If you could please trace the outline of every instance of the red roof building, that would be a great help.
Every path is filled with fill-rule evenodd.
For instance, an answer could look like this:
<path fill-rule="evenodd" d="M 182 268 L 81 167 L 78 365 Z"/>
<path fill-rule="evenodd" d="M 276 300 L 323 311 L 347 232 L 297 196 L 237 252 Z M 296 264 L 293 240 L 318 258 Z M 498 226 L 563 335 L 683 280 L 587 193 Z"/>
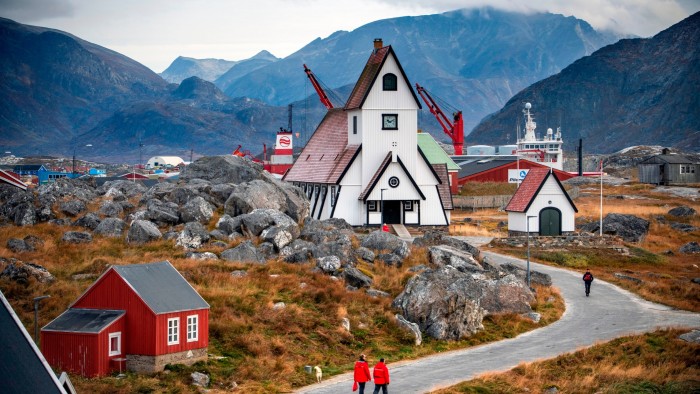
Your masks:
<path fill-rule="evenodd" d="M 452 204 L 448 171 L 443 163 L 431 164 L 418 144 L 417 112 L 422 106 L 391 46 L 383 46 L 382 39 L 375 39 L 374 48 L 344 107 L 330 109 L 291 168 L 282 178 L 302 188 L 311 202 L 310 216 L 318 219 L 342 218 L 354 226 L 390 224 L 429 225 L 448 225 Z"/>
<path fill-rule="evenodd" d="M 191 364 L 207 358 L 209 305 L 168 261 L 154 263 L 110 267 L 70 308 L 40 330 L 42 351 L 51 366 L 88 377 L 105 375 L 123 370 L 147 373 L 161 371 L 167 363 Z"/>
<path fill-rule="evenodd" d="M 0 182 L 7 183 L 23 190 L 27 190 L 27 185 L 23 182 L 21 180 L 19 175 L 13 172 L 0 169 Z"/>
<path fill-rule="evenodd" d="M 485 157 L 462 157 L 454 159 L 460 167 L 458 174 L 458 182 L 460 186 L 468 182 L 505 182 L 516 183 L 522 181 L 529 170 L 533 168 L 550 169 L 547 165 L 542 164 L 525 159 L 517 160 L 517 158 L 510 156 L 490 156 Z M 552 169 L 559 180 L 564 181 L 579 175 L 555 169 Z"/>
<path fill-rule="evenodd" d="M 509 234 L 516 234 L 535 233 L 541 236 L 555 236 L 575 232 L 575 215 L 577 208 L 552 169 L 532 168 L 527 174 L 505 209 L 508 213 L 508 224 Z"/>

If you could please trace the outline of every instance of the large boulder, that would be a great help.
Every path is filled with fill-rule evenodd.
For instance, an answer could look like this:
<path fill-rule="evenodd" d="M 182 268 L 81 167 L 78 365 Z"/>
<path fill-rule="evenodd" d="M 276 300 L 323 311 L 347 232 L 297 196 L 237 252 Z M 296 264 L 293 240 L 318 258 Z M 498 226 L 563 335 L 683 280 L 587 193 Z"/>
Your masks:
<path fill-rule="evenodd" d="M 120 202 L 110 201 L 104 201 L 100 207 L 99 212 L 102 215 L 109 217 L 117 217 L 122 214 L 124 210 L 124 206 Z"/>
<path fill-rule="evenodd" d="M 0 274 L 0 278 L 5 278 L 18 283 L 27 285 L 29 278 L 33 278 L 42 283 L 52 282 L 56 279 L 50 272 L 40 265 L 32 263 L 24 263 L 15 259 L 8 259 L 0 258 L 3 263 L 8 263 Z"/>
<path fill-rule="evenodd" d="M 218 201 L 225 198 L 224 208 L 226 213 L 234 217 L 240 214 L 247 213 L 259 208 L 266 208 L 280 210 L 300 224 L 309 213 L 309 202 L 303 192 L 298 188 L 289 183 L 280 181 L 263 171 L 262 166 L 247 159 L 235 156 L 215 156 L 202 158 L 189 165 L 186 173 L 179 178 L 186 181 L 197 178 L 209 181 L 212 185 L 223 184 L 233 185 L 231 189 L 227 187 L 219 187 L 211 201 Z"/>
<path fill-rule="evenodd" d="M 0 218 L 4 221 L 10 222 L 20 226 L 34 225 L 37 221 L 37 213 L 34 204 L 34 197 L 31 191 L 25 191 L 8 184 L 0 183 Z M 49 212 L 45 216 L 51 217 L 50 208 L 50 204 L 48 204 Z"/>
<path fill-rule="evenodd" d="M 427 230 L 422 237 L 416 237 L 412 243 L 416 246 L 431 246 L 446 245 L 456 249 L 464 251 L 472 255 L 475 259 L 479 259 L 480 254 L 480 250 L 476 247 L 463 240 L 460 240 L 451 236 L 447 235 L 440 231 Z"/>
<path fill-rule="evenodd" d="M 15 253 L 19 253 L 33 250 L 34 249 L 23 240 L 16 238 L 9 238 L 6 243 L 6 248 Z"/>
<path fill-rule="evenodd" d="M 141 244 L 160 239 L 162 236 L 157 226 L 152 222 L 145 220 L 135 220 L 130 227 L 126 239 L 127 243 L 137 244 Z"/>
<path fill-rule="evenodd" d="M 157 199 L 151 199 L 146 202 L 147 209 L 144 218 L 158 225 L 175 225 L 180 221 L 177 204 L 169 202 L 163 202 Z"/>
<path fill-rule="evenodd" d="M 236 185 L 226 202 L 224 206 L 225 213 L 234 216 L 248 213 L 256 209 L 272 209 L 285 212 L 286 208 L 286 199 L 280 188 L 273 184 L 262 180 L 254 180 L 252 181 Z"/>
<path fill-rule="evenodd" d="M 58 179 L 53 182 L 43 184 L 37 187 L 37 192 L 40 196 L 49 194 L 60 200 L 64 198 L 72 200 L 91 201 L 95 199 L 98 194 L 95 188 L 94 180 L 90 179 L 71 179 L 66 177 Z"/>
<path fill-rule="evenodd" d="M 75 244 L 88 243 L 92 242 L 92 236 L 90 233 L 84 232 L 72 231 L 68 231 L 63 234 L 62 239 L 63 242 Z"/>
<path fill-rule="evenodd" d="M 261 263 L 264 261 L 251 241 L 248 240 L 241 243 L 237 246 L 233 248 L 225 250 L 220 254 L 220 258 L 224 260 L 231 261 L 242 262 Z"/>
<path fill-rule="evenodd" d="M 128 198 L 132 198 L 141 195 L 147 191 L 148 189 L 140 183 L 126 180 L 116 180 L 114 181 L 107 181 L 97 189 L 97 192 L 106 196 L 114 198 L 115 196 L 122 195 Z"/>
<path fill-rule="evenodd" d="M 72 223 L 75 226 L 83 227 L 91 230 L 95 230 L 101 222 L 101 220 L 97 214 L 90 212 L 83 216 Z"/>
<path fill-rule="evenodd" d="M 440 245 L 436 246 L 429 246 L 428 251 L 430 263 L 436 266 L 442 266 L 449 265 L 463 272 L 483 272 L 484 269 L 481 265 L 469 252 L 446 245 Z"/>
<path fill-rule="evenodd" d="M 261 165 L 254 163 L 248 159 L 231 155 L 225 155 L 223 156 L 208 156 L 198 159 L 189 165 L 184 173 L 180 175 L 180 179 L 186 182 L 192 179 L 202 179 L 210 181 L 213 184 L 224 184 L 226 183 L 239 184 L 265 178 Z"/>
<path fill-rule="evenodd" d="M 687 206 L 680 206 L 672 209 L 668 211 L 668 214 L 672 216 L 681 217 L 691 217 L 696 215 L 696 211 L 694 208 Z"/>
<path fill-rule="evenodd" d="M 679 248 L 679 252 L 685 254 L 693 254 L 700 253 L 700 243 L 699 245 L 697 241 L 692 241 L 690 242 L 685 244 Z"/>
<path fill-rule="evenodd" d="M 180 209 L 180 220 L 186 223 L 196 221 L 202 223 L 206 223 L 213 217 L 213 209 L 210 203 L 205 200 L 202 196 L 195 196 L 184 204 Z"/>
<path fill-rule="evenodd" d="M 59 211 L 69 216 L 74 217 L 83 212 L 87 209 L 86 205 L 83 201 L 75 199 L 71 199 L 73 200 L 64 201 L 59 204 Z"/>
<path fill-rule="evenodd" d="M 482 329 L 482 323 L 484 316 L 491 314 L 532 312 L 529 303 L 535 298 L 523 282 L 512 275 L 507 275 L 501 278 L 494 278 L 486 273 L 463 272 L 449 264 L 441 267 L 424 271 L 410 279 L 404 290 L 392 303 L 408 321 L 414 322 L 428 335 L 441 340 L 447 339 L 456 340 L 473 334 Z"/>
<path fill-rule="evenodd" d="M 648 232 L 650 223 L 646 220 L 633 215 L 610 213 L 603 220 L 603 234 L 615 235 L 620 237 L 627 242 L 640 242 Z M 591 222 L 581 227 L 581 230 L 592 233 L 599 233 L 600 226 L 598 222 Z"/>
<path fill-rule="evenodd" d="M 101 235 L 107 237 L 121 237 L 127 225 L 122 219 L 116 218 L 105 218 L 94 230 L 95 234 Z"/>
<path fill-rule="evenodd" d="M 354 267 L 346 267 L 343 272 L 342 276 L 349 285 L 357 288 L 361 288 L 365 287 L 367 288 L 371 287 L 373 279 L 363 273 L 358 269 Z"/>
<path fill-rule="evenodd" d="M 371 249 L 378 250 L 385 250 L 397 255 L 402 259 L 408 256 L 409 252 L 409 248 L 407 243 L 395 235 L 382 231 L 378 230 L 371 233 L 362 240 L 361 246 Z"/>
<path fill-rule="evenodd" d="M 409 280 L 403 292 L 392 303 L 408 321 L 415 323 L 428 335 L 434 338 L 442 340 L 448 339 L 457 340 L 471 335 L 483 329 L 482 321 L 487 311 L 480 307 L 478 300 L 481 293 L 482 287 L 471 275 L 462 272 L 451 266 L 445 266 L 435 270 L 427 270 Z"/>
<path fill-rule="evenodd" d="M 294 240 L 299 236 L 300 232 L 298 224 L 292 218 L 280 211 L 272 209 L 257 209 L 247 214 L 241 215 L 236 219 L 240 220 L 239 226 L 233 229 L 234 231 L 253 236 L 260 236 L 264 230 L 270 227 L 274 226 L 287 231 L 292 235 Z"/>
<path fill-rule="evenodd" d="M 209 241 L 210 237 L 209 233 L 202 224 L 196 221 L 185 223 L 184 229 L 179 234 L 175 244 L 181 246 L 186 249 L 198 249 L 205 243 Z"/>
<path fill-rule="evenodd" d="M 318 246 L 311 242 L 305 241 L 301 239 L 296 239 L 289 245 L 280 250 L 279 256 L 283 258 L 285 262 L 292 263 L 302 263 L 307 262 L 313 258 L 313 257 L 318 255 Z"/>

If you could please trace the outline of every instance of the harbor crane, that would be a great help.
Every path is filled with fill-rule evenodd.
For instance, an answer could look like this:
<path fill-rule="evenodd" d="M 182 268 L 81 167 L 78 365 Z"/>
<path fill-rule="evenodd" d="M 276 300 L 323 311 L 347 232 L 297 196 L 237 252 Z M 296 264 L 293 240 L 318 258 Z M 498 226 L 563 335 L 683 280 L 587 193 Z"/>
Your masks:
<path fill-rule="evenodd" d="M 451 138 L 454 148 L 454 155 L 463 155 L 464 135 L 464 128 L 463 124 L 462 111 L 457 111 L 453 113 L 452 120 L 445 114 L 425 88 L 416 83 L 416 88 L 418 93 L 429 108 L 430 112 L 434 115 L 446 134 Z"/>
<path fill-rule="evenodd" d="M 304 70 L 312 84 L 314 88 L 319 96 L 321 103 L 329 110 L 334 108 L 334 107 L 324 90 L 321 86 L 319 82 L 311 70 L 304 63 Z"/>

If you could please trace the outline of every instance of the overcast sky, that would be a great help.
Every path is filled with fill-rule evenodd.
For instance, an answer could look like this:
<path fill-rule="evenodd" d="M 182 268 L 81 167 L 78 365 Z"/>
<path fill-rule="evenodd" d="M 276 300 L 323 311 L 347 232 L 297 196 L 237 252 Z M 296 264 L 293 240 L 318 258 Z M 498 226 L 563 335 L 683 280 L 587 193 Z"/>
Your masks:
<path fill-rule="evenodd" d="M 597 29 L 608 29 L 644 37 L 651 36 L 700 10 L 700 0 L 416 0 L 223 0 L 0 0 L 0 16 L 23 23 L 59 29 L 131 57 L 157 72 L 162 72 L 178 56 L 240 60 L 248 58 L 263 50 L 267 50 L 277 57 L 286 57 L 317 38 L 324 38 L 339 30 L 353 30 L 372 21 L 402 16 L 413 16 L 445 12 L 461 8 L 491 6 L 498 8 L 525 12 L 546 11 L 584 19 Z"/>

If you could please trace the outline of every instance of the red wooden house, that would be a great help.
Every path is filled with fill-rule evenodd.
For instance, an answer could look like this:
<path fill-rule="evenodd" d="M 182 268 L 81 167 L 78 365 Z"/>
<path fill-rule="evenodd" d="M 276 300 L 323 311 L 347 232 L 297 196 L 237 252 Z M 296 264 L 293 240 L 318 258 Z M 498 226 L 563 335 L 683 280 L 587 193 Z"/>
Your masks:
<path fill-rule="evenodd" d="M 150 373 L 160 371 L 169 363 L 191 364 L 207 358 L 209 305 L 168 261 L 153 263 L 111 267 L 66 311 L 43 328 L 41 332 L 42 350 L 48 362 L 53 366 L 86 376 L 102 376 L 124 368 L 129 371 Z"/>

